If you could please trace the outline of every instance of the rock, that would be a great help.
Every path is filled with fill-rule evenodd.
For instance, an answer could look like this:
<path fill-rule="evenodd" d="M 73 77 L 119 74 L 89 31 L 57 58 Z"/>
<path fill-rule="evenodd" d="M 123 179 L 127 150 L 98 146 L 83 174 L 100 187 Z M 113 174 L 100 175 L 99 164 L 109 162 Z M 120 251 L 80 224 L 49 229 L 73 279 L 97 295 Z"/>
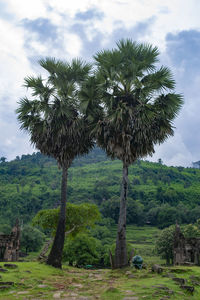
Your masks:
<path fill-rule="evenodd" d="M 0 285 L 0 289 L 1 291 L 6 289 L 10 288 L 10 285 L 2 285 L 1 287 Z"/>
<path fill-rule="evenodd" d="M 58 299 L 61 298 L 61 292 L 58 292 L 54 294 L 53 297 L 54 299 Z"/>
<path fill-rule="evenodd" d="M 183 285 L 181 285 L 181 288 L 186 290 L 192 294 L 193 294 L 193 293 L 195 289 L 193 286 Z"/>
<path fill-rule="evenodd" d="M 129 275 L 128 276 L 129 279 L 136 278 L 138 276 L 131 274 Z"/>
<path fill-rule="evenodd" d="M 37 286 L 39 287 L 37 288 L 44 288 L 48 287 L 48 285 L 42 284 L 41 284 Z"/>
<path fill-rule="evenodd" d="M 139 298 L 134 296 L 135 297 L 126 297 L 122 299 L 124 300 L 139 300 Z"/>
<path fill-rule="evenodd" d="M 83 288 L 83 285 L 81 284 L 70 284 L 74 287 L 79 288 Z"/>
<path fill-rule="evenodd" d="M 0 272 L 7 272 L 9 270 L 1 268 L 0 267 Z"/>
<path fill-rule="evenodd" d="M 152 272 L 155 272 L 159 274 L 163 272 L 164 269 L 159 265 L 158 264 L 154 264 L 152 267 Z"/>
<path fill-rule="evenodd" d="M 200 284 L 200 282 L 192 280 L 191 281 L 192 285 L 199 286 Z"/>
<path fill-rule="evenodd" d="M 126 271 L 125 275 L 126 274 L 127 275 L 131 275 L 133 273 L 130 271 Z"/>
<path fill-rule="evenodd" d="M 15 264 L 4 264 L 4 267 L 14 269 L 18 268 L 19 267 Z"/>
<path fill-rule="evenodd" d="M 29 291 L 21 291 L 16 293 L 19 295 L 29 294 Z"/>
<path fill-rule="evenodd" d="M 200 277 L 198 276 L 192 275 L 188 278 L 190 278 L 190 280 L 199 281 L 200 283 Z"/>
<path fill-rule="evenodd" d="M 182 285 L 186 284 L 187 280 L 183 278 L 179 278 L 175 277 L 173 278 L 172 279 L 172 280 L 181 285 Z"/>
<path fill-rule="evenodd" d="M 134 292 L 130 290 L 126 290 L 125 292 L 126 294 L 132 296 L 137 294 L 135 293 Z"/>
<path fill-rule="evenodd" d="M 0 281 L 0 286 L 3 285 L 10 285 L 8 286 L 14 285 L 14 282 L 8 281 L 10 282 L 6 282 Z"/>

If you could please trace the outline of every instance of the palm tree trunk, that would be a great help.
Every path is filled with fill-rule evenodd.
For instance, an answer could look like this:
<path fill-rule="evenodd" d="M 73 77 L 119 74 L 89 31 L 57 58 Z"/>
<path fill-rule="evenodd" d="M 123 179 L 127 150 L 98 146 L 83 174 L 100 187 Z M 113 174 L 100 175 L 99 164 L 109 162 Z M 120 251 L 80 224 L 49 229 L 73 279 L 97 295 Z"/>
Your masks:
<path fill-rule="evenodd" d="M 115 268 L 120 268 L 124 267 L 128 265 L 127 251 L 126 246 L 126 206 L 128 187 L 128 167 L 124 162 L 123 165 L 123 174 L 122 185 L 120 203 L 120 210 L 118 222 L 118 227 L 116 243 L 115 256 Z"/>
<path fill-rule="evenodd" d="M 62 260 L 62 255 L 64 244 L 65 234 L 66 214 L 66 204 L 67 198 L 66 196 L 67 182 L 68 168 L 64 167 L 63 166 L 62 173 L 61 196 L 61 202 L 59 219 L 57 228 L 56 233 L 52 247 L 46 263 L 53 266 L 57 268 L 61 268 L 62 266 L 61 262 Z"/>

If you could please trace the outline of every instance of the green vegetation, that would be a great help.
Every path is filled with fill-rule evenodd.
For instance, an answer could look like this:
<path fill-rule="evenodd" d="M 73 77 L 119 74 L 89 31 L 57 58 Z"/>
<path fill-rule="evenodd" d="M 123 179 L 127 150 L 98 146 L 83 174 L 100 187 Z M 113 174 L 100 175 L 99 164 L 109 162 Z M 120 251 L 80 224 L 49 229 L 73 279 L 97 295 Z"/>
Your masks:
<path fill-rule="evenodd" d="M 37 251 L 40 249 L 44 242 L 45 236 L 40 230 L 29 225 L 25 225 L 23 228 L 21 235 L 20 242 L 21 250 L 28 254 L 28 252 Z"/>
<path fill-rule="evenodd" d="M 141 225 L 147 222 L 154 226 L 165 227 L 175 223 L 177 219 L 179 223 L 193 223 L 200 218 L 200 170 L 196 169 L 179 167 L 168 167 L 164 165 L 142 161 L 138 161 L 129 169 L 129 183 L 127 215 L 127 220 L 128 224 L 136 224 Z M 0 163 L 0 219 L 1 224 L 6 224 L 13 225 L 17 217 L 27 223 L 32 219 L 39 210 L 52 208 L 59 204 L 60 198 L 60 187 L 61 171 L 57 169 L 56 162 L 52 159 L 37 153 L 30 155 L 23 155 L 10 162 L 4 162 Z M 112 161 L 106 158 L 104 153 L 96 147 L 89 155 L 76 159 L 73 164 L 69 173 L 68 188 L 67 197 L 69 202 L 74 203 L 88 202 L 97 204 L 104 217 L 111 217 L 116 223 L 119 210 L 119 201 L 122 163 L 116 160 Z"/>

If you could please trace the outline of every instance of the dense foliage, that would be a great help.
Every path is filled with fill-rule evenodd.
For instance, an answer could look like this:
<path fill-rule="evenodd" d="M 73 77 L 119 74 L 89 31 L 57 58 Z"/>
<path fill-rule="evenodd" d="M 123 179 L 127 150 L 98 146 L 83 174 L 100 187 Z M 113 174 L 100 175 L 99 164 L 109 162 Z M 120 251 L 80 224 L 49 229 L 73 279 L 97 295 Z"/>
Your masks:
<path fill-rule="evenodd" d="M 29 225 L 25 225 L 22 230 L 20 242 L 21 249 L 26 252 L 26 254 L 31 251 L 37 251 L 40 249 L 44 242 L 45 236 L 40 230 Z"/>
<path fill-rule="evenodd" d="M 141 161 L 137 161 L 134 165 L 130 167 L 129 176 L 128 207 L 127 220 L 128 224 L 139 224 L 141 225 L 146 223 L 163 228 L 175 223 L 176 219 L 180 223 L 194 223 L 200 216 L 200 170 L 196 169 L 179 167 L 168 167 L 159 163 L 153 163 Z M 54 208 L 59 203 L 60 195 L 59 191 L 61 172 L 57 168 L 56 162 L 52 159 L 37 153 L 30 155 L 23 155 L 10 162 L 0 162 L 0 214 L 1 224 L 6 224 L 13 225 L 17 217 L 25 223 L 28 223 L 37 212 L 42 209 Z M 69 173 L 68 192 L 68 198 L 70 203 L 78 203 L 87 202 L 97 204 L 105 217 L 111 217 L 116 223 L 119 207 L 119 201 L 121 174 L 121 162 L 108 160 L 100 149 L 96 148 L 86 156 L 76 159 Z"/>

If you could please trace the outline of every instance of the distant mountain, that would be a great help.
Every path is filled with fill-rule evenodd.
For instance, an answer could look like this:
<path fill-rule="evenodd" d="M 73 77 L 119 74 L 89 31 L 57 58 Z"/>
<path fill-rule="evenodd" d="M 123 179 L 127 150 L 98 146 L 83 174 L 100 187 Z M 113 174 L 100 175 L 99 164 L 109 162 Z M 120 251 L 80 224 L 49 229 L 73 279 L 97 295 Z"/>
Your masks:
<path fill-rule="evenodd" d="M 127 219 L 128 223 L 141 224 L 148 223 L 162 227 L 166 226 L 173 223 L 177 220 L 181 223 L 189 223 L 194 221 L 200 217 L 200 170 L 196 169 L 179 167 L 170 167 L 157 163 L 139 161 L 130 167 L 129 174 L 128 210 Z M 25 223 L 30 222 L 32 217 L 41 209 L 46 208 L 53 208 L 59 203 L 60 195 L 60 190 L 61 172 L 58 168 L 55 160 L 43 155 L 38 152 L 31 155 L 23 155 L 10 162 L 0 162 L 0 223 L 9 223 L 12 225 L 17 217 L 21 218 Z M 119 206 L 120 186 L 122 171 L 122 165 L 120 161 L 116 160 L 112 161 L 106 157 L 105 153 L 98 148 L 96 148 L 86 156 L 77 158 L 70 169 L 69 174 L 67 196 L 69 201 L 76 203 L 85 202 L 92 202 L 97 203 L 104 217 L 111 217 L 116 223 L 118 216 Z"/>

